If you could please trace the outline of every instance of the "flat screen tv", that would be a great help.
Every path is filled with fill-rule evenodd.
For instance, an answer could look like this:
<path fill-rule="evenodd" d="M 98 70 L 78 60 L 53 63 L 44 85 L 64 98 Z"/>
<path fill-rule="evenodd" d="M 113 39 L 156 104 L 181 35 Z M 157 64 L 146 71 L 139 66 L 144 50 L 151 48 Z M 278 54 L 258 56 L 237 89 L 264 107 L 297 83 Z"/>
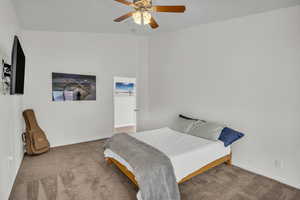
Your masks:
<path fill-rule="evenodd" d="M 10 94 L 24 94 L 24 89 L 25 69 L 25 55 L 22 48 L 19 40 L 17 36 L 15 36 L 13 45 L 12 54 L 11 59 L 12 57 L 11 66 L 11 79 Z"/>

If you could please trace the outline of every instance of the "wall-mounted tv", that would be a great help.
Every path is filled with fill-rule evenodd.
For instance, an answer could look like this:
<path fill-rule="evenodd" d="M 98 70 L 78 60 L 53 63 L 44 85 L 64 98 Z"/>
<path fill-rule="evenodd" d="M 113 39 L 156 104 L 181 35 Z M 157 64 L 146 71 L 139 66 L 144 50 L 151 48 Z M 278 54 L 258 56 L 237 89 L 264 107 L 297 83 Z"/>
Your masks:
<path fill-rule="evenodd" d="M 11 66 L 11 79 L 10 94 L 24 94 L 24 90 L 25 70 L 25 55 L 22 48 L 19 40 L 17 36 L 15 36 L 13 45 L 12 54 L 11 59 L 12 57 Z"/>

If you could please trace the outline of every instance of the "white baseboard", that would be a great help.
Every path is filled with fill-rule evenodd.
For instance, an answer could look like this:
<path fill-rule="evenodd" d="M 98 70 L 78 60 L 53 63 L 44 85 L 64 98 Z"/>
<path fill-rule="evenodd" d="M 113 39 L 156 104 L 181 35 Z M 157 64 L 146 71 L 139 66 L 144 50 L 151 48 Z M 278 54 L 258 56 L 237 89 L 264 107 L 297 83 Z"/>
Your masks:
<path fill-rule="evenodd" d="M 247 171 L 249 171 L 262 176 L 275 180 L 283 184 L 288 185 L 295 188 L 300 189 L 300 184 L 295 184 L 286 180 L 282 179 L 284 178 L 272 176 L 267 174 L 263 172 L 261 171 L 263 170 L 256 169 L 252 167 L 250 167 L 240 163 L 238 164 L 234 162 L 233 161 L 233 165 L 238 167 Z"/>
<path fill-rule="evenodd" d="M 50 142 L 51 147 L 56 147 L 68 145 L 81 143 L 86 142 L 87 142 L 103 139 L 108 138 L 112 136 L 112 133 L 106 133 L 108 134 L 103 134 L 100 136 L 94 136 L 83 139 L 82 138 L 74 139 L 71 140 L 65 143 L 54 143 L 56 142 L 52 143 Z"/>

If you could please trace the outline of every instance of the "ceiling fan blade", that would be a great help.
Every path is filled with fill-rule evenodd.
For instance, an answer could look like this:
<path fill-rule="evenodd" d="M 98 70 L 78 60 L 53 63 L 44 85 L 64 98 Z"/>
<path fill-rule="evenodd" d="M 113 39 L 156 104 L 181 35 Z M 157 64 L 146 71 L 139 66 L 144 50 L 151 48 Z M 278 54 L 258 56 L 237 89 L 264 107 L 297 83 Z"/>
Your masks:
<path fill-rule="evenodd" d="M 181 13 L 185 12 L 186 8 L 185 6 L 153 6 L 152 8 L 154 12 L 170 12 Z"/>
<path fill-rule="evenodd" d="M 123 4 L 130 6 L 134 4 L 130 2 L 125 0 L 114 0 L 116 1 Z"/>
<path fill-rule="evenodd" d="M 115 19 L 114 21 L 116 22 L 120 22 L 132 16 L 134 12 L 130 12 L 120 17 Z"/>
<path fill-rule="evenodd" d="M 155 29 L 159 27 L 159 26 L 153 17 L 152 16 L 149 24 L 153 29 Z"/>

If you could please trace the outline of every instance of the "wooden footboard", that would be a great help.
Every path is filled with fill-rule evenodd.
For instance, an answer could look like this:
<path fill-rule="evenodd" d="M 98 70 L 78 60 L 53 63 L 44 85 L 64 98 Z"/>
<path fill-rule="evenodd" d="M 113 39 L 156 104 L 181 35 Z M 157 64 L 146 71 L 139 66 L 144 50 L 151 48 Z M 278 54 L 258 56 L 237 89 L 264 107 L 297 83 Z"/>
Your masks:
<path fill-rule="evenodd" d="M 114 163 L 120 170 L 124 174 L 138 187 L 138 184 L 133 173 L 130 171 L 122 164 L 118 161 L 113 158 L 106 158 L 106 161 L 109 163 Z"/>
<path fill-rule="evenodd" d="M 226 163 L 227 165 L 231 165 L 232 161 L 232 155 L 231 153 L 227 155 L 210 163 L 207 165 L 192 173 L 180 180 L 178 184 L 184 183 L 185 182 L 198 175 L 203 173 L 208 170 L 221 164 Z M 138 187 L 138 184 L 133 173 L 130 171 L 122 164 L 116 160 L 112 158 L 106 158 L 106 161 L 109 163 L 114 163 L 123 173 L 124 174 Z"/>
<path fill-rule="evenodd" d="M 198 175 L 203 173 L 208 170 L 221 164 L 226 163 L 227 165 L 231 165 L 231 163 L 232 155 L 230 154 L 228 155 L 227 155 L 210 163 L 196 171 L 185 177 L 180 181 L 179 180 L 179 184 L 182 183 L 183 183 Z"/>

